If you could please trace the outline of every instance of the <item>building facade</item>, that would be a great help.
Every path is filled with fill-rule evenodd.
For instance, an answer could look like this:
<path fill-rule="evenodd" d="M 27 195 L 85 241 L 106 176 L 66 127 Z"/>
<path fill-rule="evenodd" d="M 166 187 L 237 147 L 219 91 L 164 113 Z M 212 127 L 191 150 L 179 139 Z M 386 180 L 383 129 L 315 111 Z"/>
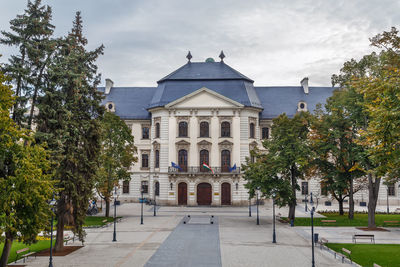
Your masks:
<path fill-rule="evenodd" d="M 313 111 L 318 103 L 323 103 L 333 92 L 333 87 L 308 87 L 308 77 L 300 81 L 300 86 L 278 87 L 262 87 L 254 86 L 254 81 L 227 65 L 221 56 L 220 63 L 208 58 L 205 62 L 189 62 L 157 82 L 157 87 L 115 87 L 110 79 L 106 79 L 106 86 L 98 89 L 105 94 L 104 104 L 107 110 L 121 117 L 132 130 L 137 150 L 138 161 L 131 169 L 131 181 L 121 182 L 119 197 L 121 201 L 135 202 L 139 200 L 142 189 L 145 198 L 152 199 L 156 198 L 158 203 L 166 205 L 247 205 L 249 196 L 244 186 L 245 182 L 242 177 L 241 166 L 250 155 L 250 150 L 255 147 L 261 147 L 262 140 L 269 137 L 272 119 L 283 113 L 291 116 L 300 111 Z M 317 178 L 310 181 L 300 181 L 302 189 L 297 193 L 300 201 L 303 195 L 312 191 L 328 199 L 323 195 Z"/>

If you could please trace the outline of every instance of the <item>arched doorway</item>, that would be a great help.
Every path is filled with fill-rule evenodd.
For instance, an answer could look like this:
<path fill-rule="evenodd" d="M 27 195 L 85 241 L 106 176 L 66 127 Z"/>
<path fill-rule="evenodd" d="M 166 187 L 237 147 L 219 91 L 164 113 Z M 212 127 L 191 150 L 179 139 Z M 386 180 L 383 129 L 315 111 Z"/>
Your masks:
<path fill-rule="evenodd" d="M 231 186 L 230 184 L 225 182 L 226 183 L 222 183 L 221 188 L 221 205 L 231 205 Z"/>
<path fill-rule="evenodd" d="M 182 182 L 178 184 L 178 205 L 187 205 L 187 184 L 183 182 Z"/>
<path fill-rule="evenodd" d="M 201 183 L 197 185 L 197 204 L 200 205 L 211 205 L 212 201 L 212 188 L 210 184 L 208 183 Z"/>

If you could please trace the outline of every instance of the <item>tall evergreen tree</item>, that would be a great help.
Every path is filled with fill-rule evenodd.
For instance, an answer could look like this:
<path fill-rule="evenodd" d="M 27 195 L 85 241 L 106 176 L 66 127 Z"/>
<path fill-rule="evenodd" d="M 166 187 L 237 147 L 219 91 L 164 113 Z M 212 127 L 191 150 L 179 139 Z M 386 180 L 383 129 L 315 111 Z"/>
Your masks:
<path fill-rule="evenodd" d="M 12 119 L 19 125 L 23 125 L 26 121 L 27 128 L 31 128 L 34 115 L 34 110 L 38 96 L 44 83 L 47 67 L 50 63 L 51 55 L 54 50 L 54 41 L 52 38 L 54 27 L 51 23 L 52 15 L 51 7 L 47 6 L 41 5 L 41 0 L 36 0 L 33 2 L 29 1 L 25 13 L 10 21 L 11 32 L 2 31 L 3 36 L 0 40 L 1 44 L 18 47 L 18 54 L 10 56 L 9 63 L 4 66 L 4 72 L 11 77 L 15 86 L 15 94 L 17 98 L 13 107 Z M 26 119 L 24 114 L 27 112 L 27 102 L 30 98 L 30 104 L 29 115 Z"/>
<path fill-rule="evenodd" d="M 105 109 L 100 105 L 102 97 L 96 88 L 100 82 L 100 77 L 97 73 L 96 59 L 103 53 L 103 45 L 92 51 L 86 51 L 87 39 L 83 36 L 81 14 L 77 11 L 71 32 L 64 38 L 58 40 L 56 52 L 48 71 L 48 85 L 43 95 L 39 100 L 39 107 L 37 139 L 41 142 L 46 142 L 51 150 L 53 159 L 59 164 L 53 167 L 56 169 L 56 176 L 59 180 L 58 186 L 60 190 L 57 206 L 57 232 L 55 250 L 59 251 L 63 249 L 63 233 L 65 224 L 71 224 L 75 233 L 79 236 L 80 240 L 84 241 L 84 232 L 82 228 L 89 200 L 93 192 L 101 145 L 101 128 L 99 120 Z"/>
<path fill-rule="evenodd" d="M 110 200 L 113 194 L 113 190 L 114 186 L 118 186 L 119 181 L 130 181 L 130 174 L 129 170 L 133 163 L 137 161 L 137 159 L 134 155 L 136 148 L 134 145 L 134 139 L 128 126 L 116 115 L 107 111 L 101 121 L 102 129 L 102 136 L 101 140 L 102 146 L 100 160 L 100 166 L 97 173 L 96 189 L 100 196 L 100 197 L 104 199 L 106 203 L 106 210 L 105 215 L 109 218 L 110 204 Z"/>

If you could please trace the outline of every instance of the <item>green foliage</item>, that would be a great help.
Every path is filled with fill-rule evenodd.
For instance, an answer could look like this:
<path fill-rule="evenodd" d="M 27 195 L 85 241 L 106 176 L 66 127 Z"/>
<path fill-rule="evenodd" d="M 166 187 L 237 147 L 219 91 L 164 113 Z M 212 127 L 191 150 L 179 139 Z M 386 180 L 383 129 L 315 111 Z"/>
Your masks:
<path fill-rule="evenodd" d="M 264 196 L 270 197 L 274 192 L 277 196 L 276 201 L 279 206 L 290 204 L 294 207 L 296 199 L 295 190 L 300 189 L 296 180 L 306 178 L 312 153 L 309 146 L 307 136 L 309 131 L 310 113 L 302 112 L 289 119 L 284 113 L 273 120 L 271 135 L 271 139 L 264 140 L 263 145 L 266 151 L 251 151 L 257 160 L 253 164 L 248 158 L 245 166 L 242 166 L 244 173 L 244 177 L 247 181 L 246 188 L 248 188 L 252 197 L 254 194 L 254 190 L 259 187 Z"/>
<path fill-rule="evenodd" d="M 41 5 L 41 0 L 28 1 L 27 8 L 23 14 L 10 21 L 10 32 L 2 31 L 3 36 L 0 40 L 0 44 L 16 47 L 18 52 L 10 57 L 9 64 L 5 64 L 4 68 L 4 72 L 11 77 L 13 82 L 16 86 L 15 90 L 16 100 L 13 110 L 12 118 L 19 125 L 23 125 L 27 118 L 28 129 L 30 128 L 33 117 L 33 109 L 36 103 L 37 97 L 41 91 L 41 89 L 45 82 L 47 68 L 54 50 L 54 41 L 52 38 L 54 27 L 51 23 L 52 15 L 52 11 L 50 7 Z M 29 116 L 24 116 L 28 99 L 32 100 Z"/>
<path fill-rule="evenodd" d="M 342 248 L 345 248 L 351 251 L 351 256 L 352 260 L 362 266 L 369 267 L 373 267 L 374 263 L 378 264 L 383 267 L 400 266 L 400 244 L 352 244 L 328 243 L 327 246 L 332 249 L 340 253 L 343 253 Z"/>
<path fill-rule="evenodd" d="M 39 107 L 40 111 L 37 119 L 38 125 L 36 136 L 37 140 L 48 145 L 55 163 L 53 167 L 56 171 L 56 177 L 60 179 L 57 185 L 60 190 L 59 200 L 57 205 L 58 231 L 62 232 L 64 223 L 68 222 L 73 225 L 74 232 L 83 240 L 84 234 L 82 227 L 86 213 L 89 198 L 92 196 L 98 167 L 101 144 L 101 126 L 99 120 L 104 112 L 104 108 L 100 105 L 102 97 L 97 88 L 100 80 L 95 63 L 99 55 L 103 53 L 103 45 L 92 51 L 86 51 L 87 40 L 82 34 L 82 21 L 79 11 L 75 18 L 71 32 L 67 36 L 57 40 L 57 48 L 48 70 L 48 83 L 43 95 L 39 99 Z M 57 235 L 58 249 L 62 249 L 62 236 Z"/>
<path fill-rule="evenodd" d="M 96 188 L 99 193 L 106 201 L 110 201 L 110 200 L 114 186 L 118 186 L 119 181 L 124 180 L 130 180 L 130 175 L 129 170 L 132 164 L 138 160 L 134 155 L 136 148 L 134 145 L 134 138 L 131 133 L 131 131 L 124 121 L 114 114 L 110 112 L 106 112 L 101 121 L 102 130 L 101 139 L 102 144 L 100 158 L 100 166 L 97 172 Z"/>
<path fill-rule="evenodd" d="M 15 238 L 28 244 L 36 241 L 36 235 L 48 225 L 48 220 L 51 213 L 48 200 L 52 198 L 53 190 L 53 183 L 51 179 L 49 156 L 43 147 L 33 143 L 27 131 L 22 130 L 14 123 L 10 117 L 9 110 L 13 104 L 12 89 L 3 83 L 8 80 L 1 72 L 0 74 L 0 186 L 1 190 L 6 193 L 0 194 L 0 239 L 5 239 L 9 245 Z M 8 255 L 2 254 L 2 262 L 7 260 Z M 4 250 L 4 253 L 8 254 L 9 250 Z"/>

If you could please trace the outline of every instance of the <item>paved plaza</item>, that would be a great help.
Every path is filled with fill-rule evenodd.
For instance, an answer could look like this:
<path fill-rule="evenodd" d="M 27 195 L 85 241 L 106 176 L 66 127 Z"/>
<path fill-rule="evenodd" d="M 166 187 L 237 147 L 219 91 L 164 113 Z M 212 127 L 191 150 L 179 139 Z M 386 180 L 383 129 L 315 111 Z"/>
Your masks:
<path fill-rule="evenodd" d="M 248 207 L 179 207 L 163 206 L 158 209 L 157 216 L 153 217 L 153 207 L 144 205 L 144 224 L 140 226 L 140 204 L 134 203 L 118 205 L 118 215 L 123 216 L 122 221 L 117 224 L 117 242 L 112 242 L 113 232 L 113 224 L 103 228 L 87 229 L 87 235 L 84 247 L 64 257 L 54 257 L 54 267 L 69 266 L 112 266 L 116 267 L 129 266 L 259 266 L 283 267 L 287 266 L 294 267 L 311 266 L 311 247 L 309 227 L 291 227 L 287 224 L 277 223 L 277 244 L 272 244 L 272 206 L 268 203 L 260 207 L 260 225 L 256 225 L 256 208 L 252 207 L 252 217 L 248 217 Z M 340 228 L 316 227 L 316 232 L 332 242 L 351 242 L 351 234 L 358 230 L 350 227 Z M 315 252 L 316 260 L 316 266 L 344 266 L 339 259 L 335 259 L 328 251 L 317 248 Z M 375 232 L 377 243 L 399 243 L 400 237 L 400 230 L 395 230 L 391 232 Z M 48 266 L 48 257 L 28 258 L 27 266 Z M 308 216 L 300 204 L 296 211 L 298 216 Z M 286 208 L 276 212 L 286 216 Z M 80 245 L 78 241 L 73 245 Z"/>

